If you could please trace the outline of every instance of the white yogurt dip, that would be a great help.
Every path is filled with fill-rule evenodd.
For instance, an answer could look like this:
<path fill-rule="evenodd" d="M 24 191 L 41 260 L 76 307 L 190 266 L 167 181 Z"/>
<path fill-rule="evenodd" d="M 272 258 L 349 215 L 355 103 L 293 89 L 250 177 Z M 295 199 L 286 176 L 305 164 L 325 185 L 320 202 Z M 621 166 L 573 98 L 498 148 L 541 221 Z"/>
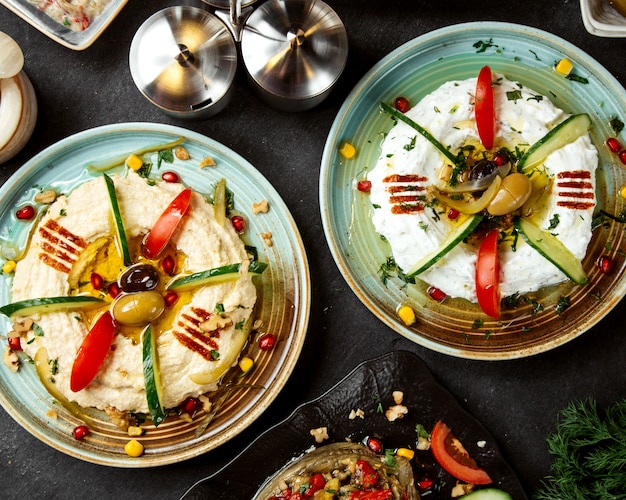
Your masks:
<path fill-rule="evenodd" d="M 399 121 L 390 131 L 382 143 L 380 156 L 375 167 L 368 175 L 371 185 L 370 199 L 374 207 L 372 219 L 376 230 L 389 242 L 396 264 L 407 274 L 420 259 L 438 249 L 449 233 L 452 224 L 440 206 L 432 203 L 432 192 L 445 159 L 430 142 L 405 123 Z M 534 220 L 543 230 L 548 230 L 552 221 L 559 220 L 557 227 L 550 230 L 578 259 L 584 258 L 591 235 L 592 216 L 595 203 L 595 172 L 598 160 L 597 152 L 588 134 L 549 155 L 542 164 L 551 182 L 551 190 L 543 198 L 544 207 Z M 498 75 L 494 75 L 494 92 L 496 123 L 495 147 L 515 151 L 517 147 L 524 151 L 569 116 L 546 97 Z M 427 130 L 454 154 L 465 145 L 481 145 L 475 124 L 474 101 L 476 77 L 467 80 L 448 82 L 424 98 L 407 112 L 408 116 Z M 560 270 L 519 238 L 514 250 L 510 244 L 500 244 L 501 274 L 500 289 L 502 297 L 530 292 L 568 280 Z M 476 247 L 461 243 L 434 265 L 416 277 L 454 297 L 460 297 L 476 303 L 475 275 Z"/>

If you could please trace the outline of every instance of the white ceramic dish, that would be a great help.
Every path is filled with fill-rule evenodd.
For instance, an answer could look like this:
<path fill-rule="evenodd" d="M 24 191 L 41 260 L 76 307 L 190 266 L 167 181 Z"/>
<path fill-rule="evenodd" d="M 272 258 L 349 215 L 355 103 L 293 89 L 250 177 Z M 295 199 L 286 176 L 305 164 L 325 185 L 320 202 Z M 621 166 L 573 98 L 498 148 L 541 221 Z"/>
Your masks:
<path fill-rule="evenodd" d="M 607 0 L 580 0 L 582 18 L 584 25 L 588 32 L 594 35 L 604 37 L 626 37 L 626 17 L 622 16 L 613 8 L 609 4 Z"/>
<path fill-rule="evenodd" d="M 64 46 L 74 50 L 83 50 L 92 45 L 95 41 L 109 25 L 126 4 L 129 0 L 112 0 L 100 15 L 96 17 L 90 26 L 84 30 L 79 32 L 72 31 L 50 17 L 44 12 L 40 11 L 37 7 L 26 0 L 0 0 L 0 3 L 47 36 Z"/>

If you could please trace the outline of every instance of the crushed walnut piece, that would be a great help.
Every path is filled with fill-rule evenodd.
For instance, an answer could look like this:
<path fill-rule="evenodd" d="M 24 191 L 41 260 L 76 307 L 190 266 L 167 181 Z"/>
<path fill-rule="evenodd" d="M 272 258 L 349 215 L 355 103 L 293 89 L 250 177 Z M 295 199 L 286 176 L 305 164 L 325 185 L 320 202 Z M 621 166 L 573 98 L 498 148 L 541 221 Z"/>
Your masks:
<path fill-rule="evenodd" d="M 208 414 L 211 410 L 213 405 L 209 398 L 205 395 L 201 395 L 197 397 L 199 398 L 198 399 L 202 404 L 202 410 Z"/>
<path fill-rule="evenodd" d="M 4 350 L 3 357 L 3 361 L 6 366 L 13 372 L 18 372 L 20 364 L 19 358 L 16 353 L 12 351 L 8 345 L 6 345 Z"/>
<path fill-rule="evenodd" d="M 212 314 L 209 319 L 199 324 L 200 330 L 204 332 L 212 332 L 221 329 L 230 327 L 233 323 L 232 319 L 227 316 L 223 316 L 219 314 Z"/>
<path fill-rule="evenodd" d="M 315 439 L 316 443 L 321 443 L 325 440 L 329 439 L 329 436 L 327 431 L 327 427 L 321 427 L 313 429 L 312 430 L 311 428 L 310 433 Z"/>
<path fill-rule="evenodd" d="M 272 235 L 272 233 L 270 232 L 264 232 L 266 233 L 261 233 L 261 236 L 265 244 L 270 247 L 273 246 Z"/>
<path fill-rule="evenodd" d="M 469 483 L 468 484 L 457 481 L 451 492 L 451 497 L 456 498 L 461 497 L 470 493 L 474 491 L 476 485 Z"/>
<path fill-rule="evenodd" d="M 402 391 L 393 391 L 392 396 L 396 405 L 398 405 L 402 404 L 404 395 Z"/>
<path fill-rule="evenodd" d="M 359 408 L 360 409 L 353 410 L 355 409 L 352 409 L 349 415 L 349 419 L 352 420 L 353 420 L 358 417 L 359 418 L 364 419 L 365 414 L 363 410 Z"/>
<path fill-rule="evenodd" d="M 187 160 L 190 158 L 190 154 L 186 148 L 182 146 L 178 146 L 175 150 L 174 154 L 176 158 L 180 159 L 181 160 Z"/>
<path fill-rule="evenodd" d="M 110 419 L 113 424 L 117 427 L 123 431 L 127 431 L 130 425 L 130 417 L 128 412 L 119 410 L 113 406 L 107 405 L 104 410 L 107 415 Z"/>
<path fill-rule="evenodd" d="M 391 422 L 401 418 L 408 413 L 408 408 L 402 404 L 404 395 L 402 391 L 393 391 L 392 396 L 394 400 L 395 405 L 390 407 L 385 413 L 386 418 Z"/>
<path fill-rule="evenodd" d="M 252 207 L 253 213 L 253 214 L 266 213 L 269 211 L 269 203 L 266 199 L 262 200 L 263 201 L 253 203 Z"/>
<path fill-rule="evenodd" d="M 213 158 L 209 157 L 205 157 L 200 161 L 199 166 L 200 168 L 211 167 L 216 166 L 217 164 L 215 160 Z"/>
<path fill-rule="evenodd" d="M 37 193 L 34 197 L 34 201 L 38 203 L 51 204 L 56 200 L 57 196 L 57 192 L 53 189 L 48 189 Z"/>

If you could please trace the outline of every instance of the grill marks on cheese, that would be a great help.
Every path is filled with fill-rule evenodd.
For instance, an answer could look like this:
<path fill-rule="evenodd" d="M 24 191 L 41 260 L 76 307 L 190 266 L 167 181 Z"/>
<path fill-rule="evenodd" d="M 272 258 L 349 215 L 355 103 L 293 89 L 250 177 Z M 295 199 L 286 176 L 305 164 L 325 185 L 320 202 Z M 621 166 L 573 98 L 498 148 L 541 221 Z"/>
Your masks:
<path fill-rule="evenodd" d="M 42 240 L 40 246 L 41 250 L 39 254 L 40 260 L 45 264 L 61 272 L 69 274 L 73 266 L 76 262 L 81 252 L 87 247 L 87 243 L 80 237 L 74 234 L 62 226 L 55 220 L 49 218 L 38 230 Z"/>
<path fill-rule="evenodd" d="M 188 349 L 193 351 L 200 355 L 208 361 L 215 361 L 212 351 L 219 351 L 219 345 L 215 339 L 219 339 L 219 330 L 209 332 L 205 332 L 200 329 L 200 324 L 212 317 L 212 313 L 201 308 L 195 307 L 188 312 L 181 315 L 173 332 L 174 337 L 183 345 Z"/>
<path fill-rule="evenodd" d="M 426 185 L 428 178 L 424 176 L 411 174 L 408 175 L 394 174 L 384 178 L 383 182 L 388 185 L 385 190 L 390 194 L 389 201 L 392 206 L 391 211 L 394 214 L 407 214 L 423 212 L 425 205 L 424 203 L 425 199 L 424 193 L 426 190 Z"/>
<path fill-rule="evenodd" d="M 558 173 L 556 185 L 558 189 L 556 194 L 560 198 L 564 198 L 557 201 L 556 205 L 560 207 L 577 210 L 586 210 L 595 207 L 595 197 L 593 184 L 591 181 L 591 172 L 584 170 L 576 170 L 574 171 L 565 171 Z"/>

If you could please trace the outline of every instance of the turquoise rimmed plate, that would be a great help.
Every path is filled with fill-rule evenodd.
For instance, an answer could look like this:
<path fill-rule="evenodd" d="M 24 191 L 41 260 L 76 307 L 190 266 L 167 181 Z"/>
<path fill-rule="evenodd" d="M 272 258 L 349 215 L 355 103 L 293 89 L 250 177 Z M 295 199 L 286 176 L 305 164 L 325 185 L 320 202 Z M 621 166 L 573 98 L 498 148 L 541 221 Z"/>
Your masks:
<path fill-rule="evenodd" d="M 205 431 L 196 437 L 196 432 L 207 415 L 201 411 L 190 423 L 176 418 L 168 419 L 157 428 L 146 426 L 146 434 L 140 438 L 145 447 L 145 454 L 137 459 L 125 455 L 124 446 L 130 438 L 110 421 L 103 412 L 87 412 L 93 421 L 90 436 L 82 442 L 72 439 L 72 428 L 82 423 L 54 402 L 40 383 L 32 364 L 25 362 L 16 374 L 0 363 L 0 403 L 13 418 L 34 436 L 60 451 L 88 462 L 119 467 L 149 467 L 179 462 L 215 448 L 236 436 L 259 417 L 277 396 L 289 377 L 300 354 L 308 324 L 310 303 L 310 276 L 305 252 L 299 232 L 285 204 L 269 182 L 246 160 L 218 142 L 189 130 L 161 124 L 127 123 L 99 127 L 69 137 L 41 152 L 16 172 L 0 189 L 0 248 L 3 262 L 14 255 L 26 241 L 31 226 L 15 219 L 16 209 L 31 201 L 39 190 L 52 187 L 65 194 L 94 175 L 84 168 L 87 163 L 126 154 L 144 147 L 167 143 L 183 136 L 191 158 L 162 164 L 159 171 L 154 153 L 152 176 L 167 170 L 175 170 L 183 183 L 203 194 L 210 195 L 216 182 L 223 177 L 234 194 L 235 209 L 246 217 L 245 241 L 259 250 L 259 258 L 270 265 L 257 282 L 258 296 L 255 316 L 263 322 L 259 331 L 277 334 L 276 347 L 269 351 L 259 350 L 257 342 L 249 342 L 245 352 L 255 360 L 255 369 L 243 380 L 236 370 L 226 376 L 222 384 L 246 382 L 246 386 L 231 392 Z M 10 274 L 0 276 L 0 304 L 10 303 Z M 253 215 L 252 204 L 268 200 L 269 212 Z M 200 168 L 199 163 L 205 157 L 213 158 L 217 166 Z M 2 330 L 5 334 L 11 327 L 7 317 L 1 317 Z M 273 246 L 265 245 L 262 233 L 271 233 Z"/>
<path fill-rule="evenodd" d="M 441 303 L 433 301 L 426 293 L 426 285 L 420 282 L 408 287 L 396 277 L 382 283 L 381 267 L 391 255 L 390 248 L 373 229 L 369 197 L 355 189 L 355 182 L 376 164 L 383 135 L 393 122 L 378 109 L 380 101 L 391 102 L 400 95 L 415 103 L 447 81 L 475 77 L 483 65 L 550 98 L 568 113 L 590 113 L 593 123 L 591 137 L 600 154 L 600 167 L 597 174 L 597 207 L 611 214 L 620 214 L 624 208 L 618 191 L 626 181 L 624 169 L 604 145 L 605 139 L 616 134 L 609 124 L 613 117 L 626 118 L 626 91 L 606 69 L 574 45 L 549 33 L 521 25 L 493 22 L 477 22 L 451 26 L 428 33 L 403 45 L 384 58 L 365 75 L 346 99 L 333 124 L 326 143 L 322 160 L 320 182 L 320 205 L 324 231 L 333 256 L 341 272 L 356 295 L 385 324 L 412 341 L 439 352 L 463 358 L 497 360 L 523 357 L 546 351 L 570 341 L 597 324 L 618 302 L 626 291 L 623 253 L 626 248 L 620 222 L 609 222 L 595 231 L 583 264 L 591 281 L 582 287 L 567 283 L 541 290 L 532 298 L 544 308 L 540 313 L 534 310 L 534 304 L 526 304 L 504 314 L 500 321 L 489 320 L 475 305 L 460 299 L 447 299 Z M 409 328 L 395 314 L 400 304 L 409 304 L 417 311 L 418 321 Z M 554 70 L 554 65 L 563 58 L 571 60 L 578 79 L 565 78 Z M 616 259 L 617 267 L 609 274 L 601 274 L 594 263 L 601 254 Z M 358 152 L 354 158 L 344 159 L 338 151 L 345 141 L 355 145 Z M 570 306 L 565 310 L 561 307 L 567 300 Z"/>

